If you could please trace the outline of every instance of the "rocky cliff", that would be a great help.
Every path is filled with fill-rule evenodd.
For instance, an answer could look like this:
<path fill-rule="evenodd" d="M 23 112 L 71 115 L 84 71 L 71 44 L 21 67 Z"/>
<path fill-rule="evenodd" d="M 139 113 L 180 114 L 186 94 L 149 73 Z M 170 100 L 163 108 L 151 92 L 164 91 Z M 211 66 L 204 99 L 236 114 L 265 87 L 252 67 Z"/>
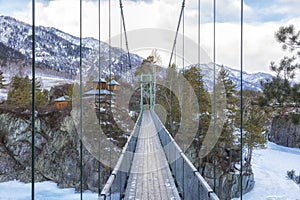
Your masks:
<path fill-rule="evenodd" d="M 239 171 L 233 172 L 225 172 L 221 170 L 222 169 L 217 167 L 216 170 L 216 193 L 220 199 L 225 200 L 229 200 L 233 198 L 237 198 L 240 196 L 241 192 L 240 176 Z M 250 165 L 248 168 L 244 166 L 243 171 L 243 175 L 242 186 L 243 194 L 247 193 L 253 189 L 255 183 L 254 179 L 254 175 L 251 171 L 250 173 L 248 172 L 252 170 Z M 206 163 L 204 168 L 202 170 L 202 175 L 211 187 L 213 188 L 214 182 L 214 169 L 213 164 L 209 163 Z"/>
<path fill-rule="evenodd" d="M 215 192 L 220 199 L 225 200 L 229 200 L 233 198 L 239 198 L 241 191 L 239 163 L 240 162 L 239 157 L 240 153 L 239 150 L 232 150 L 231 155 L 235 154 L 235 161 L 231 161 L 230 165 L 234 165 L 236 167 L 230 170 L 226 170 L 221 166 L 220 162 L 216 161 L 216 172 L 214 175 L 214 164 L 211 162 L 207 162 L 207 159 L 203 159 L 199 162 L 201 162 L 200 172 L 211 188 L 214 188 L 214 182 L 215 184 Z M 243 169 L 242 189 L 242 193 L 245 194 L 249 192 L 253 189 L 255 184 L 254 175 L 251 165 L 244 164 Z M 199 165 L 196 155 L 197 147 L 192 145 L 186 153 L 187 157 L 192 161 L 197 169 Z M 230 153 L 224 149 L 221 150 L 223 156 L 224 154 L 224 159 L 230 158 Z"/>
<path fill-rule="evenodd" d="M 74 126 L 73 119 L 67 110 L 48 113 L 44 115 L 39 115 L 36 119 L 35 156 L 35 163 L 36 181 L 50 180 L 56 182 L 61 187 L 74 187 L 79 189 L 80 185 L 80 142 L 79 137 Z M 31 120 L 29 110 L 21 112 L 4 112 L 0 113 L 0 181 L 19 180 L 23 182 L 31 182 Z M 98 179 L 98 162 L 83 146 L 83 177 L 84 183 L 83 188 L 88 190 L 97 191 Z M 108 176 L 109 171 L 101 165 L 101 182 L 104 183 Z"/>
<path fill-rule="evenodd" d="M 273 118 L 270 131 L 269 134 L 269 140 L 277 144 L 285 146 L 290 147 L 300 148 L 300 123 L 296 123 L 292 121 L 291 117 L 287 116 L 278 116 Z"/>

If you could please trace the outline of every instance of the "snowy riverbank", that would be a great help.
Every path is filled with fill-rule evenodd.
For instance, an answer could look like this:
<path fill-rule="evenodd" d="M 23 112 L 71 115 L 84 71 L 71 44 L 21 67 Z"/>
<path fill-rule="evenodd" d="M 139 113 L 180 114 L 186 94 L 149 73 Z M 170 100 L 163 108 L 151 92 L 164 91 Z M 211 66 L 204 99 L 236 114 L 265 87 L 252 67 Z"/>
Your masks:
<path fill-rule="evenodd" d="M 253 156 L 253 168 L 255 179 L 255 185 L 253 190 L 243 196 L 243 200 L 300 200 L 300 185 L 298 185 L 293 181 L 287 178 L 287 171 L 294 169 L 297 175 L 300 175 L 300 149 L 283 147 L 270 142 L 267 143 L 267 149 L 263 149 L 255 150 Z"/>
<path fill-rule="evenodd" d="M 38 200 L 79 200 L 80 198 L 80 193 L 74 191 L 76 190 L 72 188 L 62 189 L 58 188 L 56 183 L 48 181 L 44 182 L 38 183 L 35 184 L 35 199 Z M 27 200 L 31 199 L 31 183 L 26 184 L 18 181 L 8 181 L 10 182 L 0 183 L 0 200 Z M 83 199 L 88 200 L 96 200 L 98 196 L 97 193 L 93 193 L 89 191 L 85 191 L 83 194 Z"/>

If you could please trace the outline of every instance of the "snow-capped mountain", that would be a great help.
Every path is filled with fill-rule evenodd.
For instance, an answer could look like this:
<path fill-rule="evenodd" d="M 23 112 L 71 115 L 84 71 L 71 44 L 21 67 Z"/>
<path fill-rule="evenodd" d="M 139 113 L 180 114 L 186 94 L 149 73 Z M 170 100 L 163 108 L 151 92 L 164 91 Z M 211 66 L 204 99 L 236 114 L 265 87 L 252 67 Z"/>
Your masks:
<path fill-rule="evenodd" d="M 66 78 L 73 79 L 78 75 L 80 64 L 80 39 L 76 37 L 51 27 L 37 26 L 35 36 L 36 64 L 38 73 L 43 75 L 52 75 L 59 78 Z M 30 74 L 32 51 L 32 29 L 31 25 L 19 21 L 11 17 L 5 16 L 0 16 L 0 62 L 1 70 L 10 75 L 25 71 L 25 74 Z M 97 78 L 98 74 L 99 59 L 100 63 L 101 76 L 105 77 L 110 74 L 109 65 L 109 45 L 104 42 L 100 42 L 100 59 L 99 56 L 99 41 L 93 38 L 82 38 L 82 61 L 83 77 L 88 78 L 92 75 Z M 112 64 L 111 62 L 112 75 L 122 75 L 129 67 L 126 51 L 119 48 L 111 47 Z M 253 90 L 261 90 L 260 81 L 272 78 L 271 74 L 261 73 L 249 74 L 244 71 L 243 76 L 244 83 L 243 88 Z M 204 75 L 204 81 L 208 89 L 212 89 L 213 83 L 213 64 L 201 64 L 200 66 Z M 236 85 L 236 89 L 240 90 L 240 71 L 225 66 L 225 69 L 229 71 L 229 76 Z M 140 65 L 143 59 L 137 55 L 131 54 L 131 62 L 133 70 Z M 216 75 L 221 68 L 221 65 L 216 65 Z M 190 67 L 189 65 L 186 69 Z"/>
<path fill-rule="evenodd" d="M 248 90 L 253 90 L 260 91 L 261 89 L 260 81 L 270 79 L 272 78 L 272 75 L 265 73 L 260 72 L 258 73 L 251 74 L 244 72 L 243 73 L 243 89 Z M 209 64 L 201 64 L 200 67 L 202 71 L 203 76 L 204 74 L 203 80 L 206 86 L 209 90 L 212 90 L 213 86 L 213 76 L 214 73 L 213 68 L 213 64 L 211 63 Z M 233 69 L 229 67 L 225 66 L 224 65 L 224 69 L 228 71 L 229 75 L 229 77 L 233 82 L 236 86 L 236 90 L 240 90 L 241 83 L 240 74 L 240 70 Z M 222 65 L 216 64 L 216 79 L 218 74 L 221 69 Z"/>
<path fill-rule="evenodd" d="M 55 75 L 67 77 L 71 78 L 78 74 L 80 63 L 80 38 L 65 33 L 54 28 L 39 26 L 35 30 L 35 41 L 36 59 L 37 67 L 47 69 L 47 73 L 51 71 L 55 72 Z M 10 54 L 17 55 L 17 58 L 30 60 L 32 56 L 32 29 L 31 25 L 19 21 L 11 17 L 4 16 L 0 16 L 0 46 L 2 50 L 5 46 L 8 51 L 9 49 Z M 100 41 L 100 58 L 99 57 L 99 41 L 92 38 L 82 38 L 82 58 L 83 74 L 87 77 L 94 73 L 97 77 L 97 71 L 100 59 L 100 66 L 103 78 L 110 73 L 109 68 L 109 44 Z M 111 66 L 113 75 L 118 75 L 126 70 L 129 66 L 126 52 L 119 48 L 111 47 L 111 54 L 112 61 Z M 133 69 L 142 63 L 142 58 L 135 54 L 131 54 L 131 63 Z M 10 57 L 6 52 L 5 55 Z"/>

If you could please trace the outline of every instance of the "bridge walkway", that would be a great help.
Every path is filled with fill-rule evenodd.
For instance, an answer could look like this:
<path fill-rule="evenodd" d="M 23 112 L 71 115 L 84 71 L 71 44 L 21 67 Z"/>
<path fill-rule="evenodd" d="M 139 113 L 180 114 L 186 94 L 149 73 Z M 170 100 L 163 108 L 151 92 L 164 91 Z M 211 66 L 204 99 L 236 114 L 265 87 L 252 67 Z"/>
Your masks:
<path fill-rule="evenodd" d="M 142 122 L 139 135 L 137 142 L 136 152 L 135 152 L 126 190 L 124 199 L 129 200 L 133 199 L 138 200 L 138 199 L 143 200 L 145 199 L 152 200 L 164 199 L 162 200 L 170 199 L 174 200 L 177 199 L 181 199 L 178 192 L 176 187 L 162 146 L 157 133 L 156 128 L 153 121 L 151 116 L 150 111 L 144 111 L 143 116 Z"/>

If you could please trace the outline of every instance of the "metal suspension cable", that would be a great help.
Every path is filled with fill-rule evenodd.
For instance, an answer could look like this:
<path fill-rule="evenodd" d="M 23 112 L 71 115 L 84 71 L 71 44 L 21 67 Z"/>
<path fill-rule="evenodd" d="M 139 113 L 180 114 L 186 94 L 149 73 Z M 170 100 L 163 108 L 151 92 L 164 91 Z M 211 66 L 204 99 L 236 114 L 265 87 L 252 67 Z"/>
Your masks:
<path fill-rule="evenodd" d="M 182 35 L 183 33 L 182 40 L 182 64 L 183 72 L 184 74 L 184 68 L 185 70 L 184 64 L 185 66 L 184 57 L 184 49 L 185 45 L 184 41 L 185 43 L 184 36 L 185 38 L 184 20 L 184 9 L 182 9 Z M 183 163 L 182 173 L 183 177 L 183 184 L 184 186 L 185 182 L 184 177 L 185 177 L 185 173 L 184 162 Z M 182 93 L 181 91 L 181 95 L 182 101 L 180 102 L 183 102 L 183 95 L 184 88 L 180 88 L 183 89 Z M 185 191 L 184 189 L 185 187 L 183 186 L 183 193 L 184 195 Z M 183 104 L 182 106 L 182 111 L 183 109 Z M 185 151 L 185 149 L 182 150 Z M 183 5 L 184 7 L 184 4 Z"/>
<path fill-rule="evenodd" d="M 201 88 L 200 81 L 202 81 L 201 74 L 200 75 L 201 51 L 201 46 L 200 48 L 201 42 L 201 0 L 198 0 L 198 59 L 198 72 L 197 70 L 198 76 L 198 102 L 199 110 L 198 129 L 198 139 L 197 143 L 198 151 L 198 171 L 201 175 L 201 160 L 200 156 L 201 156 L 200 152 L 201 146 L 201 132 L 202 134 L 201 119 L 202 115 L 201 114 Z M 199 191 L 198 195 L 198 199 L 200 199 L 201 195 L 201 193 L 200 184 L 198 190 Z"/>
<path fill-rule="evenodd" d="M 216 62 L 215 64 L 216 60 L 216 0 L 214 0 L 213 3 L 213 77 L 213 83 L 214 87 L 213 92 L 213 120 L 214 118 L 213 125 L 213 134 L 215 139 L 216 133 Z M 216 145 L 215 145 L 213 150 L 214 152 L 213 159 L 213 172 L 214 176 L 213 187 L 214 193 L 216 190 Z"/>
<path fill-rule="evenodd" d="M 82 0 L 80 0 L 80 199 L 82 200 L 83 198 L 83 160 L 83 142 L 82 144 L 83 129 L 82 124 L 83 126 L 83 111 L 82 104 L 83 106 L 82 97 L 83 90 L 82 83 Z"/>
<path fill-rule="evenodd" d="M 185 53 L 185 37 L 184 39 L 185 35 L 185 23 L 184 10 L 181 12 L 183 13 L 182 16 L 182 35 L 183 33 L 182 37 L 182 41 L 183 39 L 182 44 L 182 65 L 184 71 L 185 68 L 185 59 L 184 61 Z"/>
<path fill-rule="evenodd" d="M 124 16 L 123 7 L 122 0 L 119 0 L 121 15 L 123 25 L 124 33 L 126 47 L 127 53 L 129 64 L 129 68 L 131 72 L 132 80 L 133 82 L 133 76 L 132 67 L 130 54 L 128 42 L 127 31 L 126 32 L 125 20 Z"/>
<path fill-rule="evenodd" d="M 120 18 L 120 48 L 123 49 L 123 34 L 122 27 L 123 29 L 122 15 Z M 123 63 L 122 62 L 120 63 L 121 67 L 121 74 L 123 71 Z M 123 54 L 121 50 L 120 55 L 121 59 Z"/>
<path fill-rule="evenodd" d="M 120 18 L 120 49 L 124 49 L 122 48 L 123 46 L 123 34 L 122 30 L 123 26 L 123 18 L 121 13 Z M 119 181 L 118 185 L 119 183 L 119 190 L 121 194 L 122 186 L 122 177 L 120 177 Z M 121 69 L 121 75 L 123 72 L 123 64 L 122 62 L 120 63 L 121 67 L 120 65 Z M 120 55 L 120 57 L 121 59 L 123 54 L 121 50 Z M 122 10 L 121 8 L 121 12 L 122 14 Z M 126 79 L 127 81 L 127 77 L 126 75 Z M 127 75 L 127 74 L 128 73 L 124 74 Z"/>
<path fill-rule="evenodd" d="M 32 122 L 31 126 L 32 124 L 31 147 L 32 152 L 31 165 L 31 196 L 32 200 L 36 199 L 35 198 L 35 0 L 32 0 Z"/>
<path fill-rule="evenodd" d="M 177 66 L 177 58 L 176 60 L 177 52 L 177 47 L 176 45 L 174 50 L 175 54 L 174 61 L 175 66 Z M 173 108 L 175 115 L 174 113 L 175 118 L 174 116 L 175 120 L 177 116 L 177 112 L 176 108 Z M 177 165 L 175 165 L 175 167 L 174 174 L 176 178 L 177 170 Z M 174 152 L 174 158 L 176 156 L 176 152 L 174 150 L 173 154 Z M 176 132 L 174 132 L 173 135 L 174 138 L 176 133 Z M 180 89 L 178 85 L 178 91 Z M 174 102 L 174 107 L 176 107 L 175 104 Z M 178 115 L 179 117 L 179 114 Z"/>
<path fill-rule="evenodd" d="M 109 21 L 108 25 L 109 37 L 109 75 L 110 81 L 112 78 L 112 63 L 111 41 L 111 0 L 109 0 L 109 17 L 108 21 Z M 109 121 L 110 123 L 109 130 L 110 140 L 112 137 L 112 105 L 112 96 L 110 92 L 110 96 L 109 101 L 110 102 L 109 107 Z M 110 174 L 112 171 L 111 167 L 112 165 L 112 161 L 111 150 L 112 146 L 110 141 L 109 145 L 110 147 L 110 157 L 109 161 L 110 165 Z"/>
<path fill-rule="evenodd" d="M 171 66 L 172 59 L 176 44 L 178 34 L 180 25 L 182 19 L 183 13 L 185 6 L 185 0 L 183 0 L 182 5 L 182 6 L 179 18 L 177 27 L 175 37 L 173 44 L 170 58 L 169 63 L 168 67 L 169 66 Z"/>
<path fill-rule="evenodd" d="M 241 20 L 240 24 L 241 28 L 240 37 L 240 46 L 241 50 L 240 55 L 240 142 L 241 140 L 240 149 L 240 157 L 241 155 L 240 162 L 240 188 L 241 194 L 240 199 L 242 200 L 243 196 L 242 192 L 243 190 L 243 185 L 242 187 L 243 180 L 243 176 L 242 178 L 243 172 L 243 132 L 243 22 L 244 18 L 243 7 L 243 0 L 241 0 Z"/>
<path fill-rule="evenodd" d="M 200 53 L 201 49 L 200 47 L 201 43 L 201 37 L 200 39 L 201 30 L 200 26 L 201 20 L 200 12 L 201 0 L 198 0 L 198 59 L 198 79 L 198 100 L 199 112 L 198 129 L 198 170 L 200 173 L 200 143 L 201 125 L 201 111 L 200 90 L 200 83 L 201 79 L 200 68 L 200 63 L 201 57 Z"/>
<path fill-rule="evenodd" d="M 101 114 L 100 109 L 101 111 L 100 100 L 100 91 L 101 89 L 99 85 L 98 87 L 99 92 L 98 99 L 98 105 L 99 109 L 98 120 L 98 137 L 99 141 L 98 146 L 98 195 L 100 198 L 101 190 L 101 161 L 100 163 L 101 155 L 100 157 L 101 149 Z M 99 53 L 98 62 L 98 78 L 101 79 L 101 0 L 98 0 L 98 43 L 98 49 Z M 98 81 L 100 81 L 99 79 Z"/>
<path fill-rule="evenodd" d="M 180 14 L 177 26 L 174 40 L 171 53 L 169 62 L 168 67 L 171 67 L 171 64 L 174 52 L 176 48 L 177 39 L 179 30 L 183 15 L 183 13 L 185 6 L 185 0 L 183 0 L 182 3 L 181 11 Z M 157 102 L 160 102 L 161 98 L 165 95 L 160 95 L 160 96 Z M 162 93 L 166 92 L 165 91 L 165 87 L 163 87 L 162 91 L 163 91 Z"/>

